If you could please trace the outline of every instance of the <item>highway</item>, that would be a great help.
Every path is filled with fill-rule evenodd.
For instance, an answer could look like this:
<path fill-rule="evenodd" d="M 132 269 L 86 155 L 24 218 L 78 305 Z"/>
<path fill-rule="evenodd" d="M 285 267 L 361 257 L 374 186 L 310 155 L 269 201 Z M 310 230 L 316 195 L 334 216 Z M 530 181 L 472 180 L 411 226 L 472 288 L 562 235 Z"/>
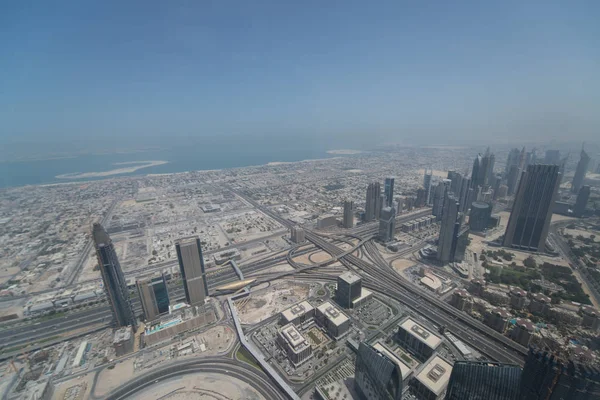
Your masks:
<path fill-rule="evenodd" d="M 383 288 L 385 294 L 405 304 L 435 323 L 448 329 L 488 356 L 498 361 L 523 365 L 527 349 L 495 331 L 481 322 L 458 310 L 439 299 L 434 295 L 414 285 L 397 274 L 390 267 L 381 257 L 375 266 L 349 253 L 340 258 L 343 264 L 361 274 L 365 279 L 366 287 L 375 288 L 379 291 Z M 304 231 L 307 239 L 333 256 L 340 256 L 344 251 L 311 231 Z M 280 217 L 244 194 L 235 192 L 269 216 L 289 228 L 293 223 Z M 360 234 L 371 234 L 377 231 L 377 226 L 363 228 Z M 415 215 L 403 216 L 408 220 L 414 219 Z M 402 219 L 397 218 L 397 224 L 402 223 Z"/>
<path fill-rule="evenodd" d="M 376 266 L 369 263 L 352 255 L 347 255 L 340 259 L 347 266 L 363 275 L 365 286 L 380 291 L 384 290 L 385 294 L 405 304 L 438 325 L 443 326 L 468 342 L 483 353 L 498 361 L 523 365 L 524 357 L 527 353 L 526 349 L 488 327 L 479 321 L 456 309 L 431 294 L 407 281 L 394 272 L 380 255 L 373 257 L 377 260 Z M 341 254 L 342 250 L 313 232 L 307 231 L 306 238 L 332 255 Z"/>
<path fill-rule="evenodd" d="M 186 374 L 193 374 L 212 373 L 221 374 L 225 377 L 229 376 L 240 380 L 246 383 L 253 388 L 265 399 L 282 400 L 287 398 L 270 380 L 263 372 L 243 362 L 226 358 L 193 358 L 195 359 L 170 364 L 162 368 L 157 368 L 130 381 L 110 393 L 105 398 L 108 400 L 114 400 L 125 399 L 143 389 L 174 377 Z M 97 381 L 100 374 L 96 374 L 92 389 L 92 395 L 97 384 Z"/>

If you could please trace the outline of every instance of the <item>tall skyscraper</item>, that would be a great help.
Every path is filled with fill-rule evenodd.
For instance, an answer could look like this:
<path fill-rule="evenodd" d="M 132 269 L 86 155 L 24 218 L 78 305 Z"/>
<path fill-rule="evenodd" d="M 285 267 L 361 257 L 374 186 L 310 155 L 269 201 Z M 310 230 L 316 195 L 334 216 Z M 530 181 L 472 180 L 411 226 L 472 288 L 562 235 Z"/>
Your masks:
<path fill-rule="evenodd" d="M 151 321 L 157 318 L 161 314 L 168 312 L 170 303 L 167 284 L 163 274 L 151 277 L 145 277 L 137 280 L 136 284 L 145 319 L 147 321 Z"/>
<path fill-rule="evenodd" d="M 456 361 L 453 367 L 446 393 L 445 400 L 518 400 L 519 390 L 522 370 L 519 366 L 488 362 L 470 361 Z"/>
<path fill-rule="evenodd" d="M 520 165 L 520 152 L 517 148 L 513 148 L 509 153 L 508 158 L 507 156 L 507 161 L 504 172 L 505 176 L 508 176 L 510 169 L 513 165 L 517 166 L 517 170 L 519 169 Z"/>
<path fill-rule="evenodd" d="M 438 260 L 443 263 L 454 262 L 454 253 L 456 246 L 456 240 L 458 236 L 460 227 L 460 222 L 459 203 L 453 194 L 447 192 L 444 198 L 438 243 Z"/>
<path fill-rule="evenodd" d="M 106 294 L 113 314 L 115 325 L 118 327 L 123 327 L 131 325 L 135 332 L 137 325 L 136 317 L 131 302 L 126 282 L 111 239 L 101 224 L 95 223 L 93 226 L 92 232 L 98 263 L 103 281 Z"/>
<path fill-rule="evenodd" d="M 475 159 L 473 164 L 471 176 L 471 183 L 473 188 L 476 189 L 483 186 L 485 181 L 485 172 L 482 158 L 481 154 L 478 154 Z"/>
<path fill-rule="evenodd" d="M 418 188 L 416 194 L 416 198 L 414 202 L 414 206 L 417 207 L 423 207 L 428 203 L 427 200 L 427 193 L 425 189 L 421 188 Z"/>
<path fill-rule="evenodd" d="M 368 344 L 360 342 L 355 365 L 355 386 L 361 398 L 372 400 L 400 400 L 402 397 L 402 386 L 403 378 L 401 372 L 400 367 L 381 351 Z"/>
<path fill-rule="evenodd" d="M 552 214 L 552 210 L 556 197 L 560 180 L 559 166 L 538 164 L 529 166 L 526 172 L 523 172 L 517 191 L 506 230 L 503 245 L 507 247 L 512 247 L 534 251 L 544 251 L 545 243 Z"/>
<path fill-rule="evenodd" d="M 396 215 L 394 207 L 384 207 L 381 212 L 380 220 L 379 233 L 379 238 L 384 242 L 388 242 L 393 240 L 395 231 L 395 219 Z"/>
<path fill-rule="evenodd" d="M 373 182 L 368 185 L 366 196 L 365 215 L 365 221 L 371 221 L 379 218 L 378 204 L 381 192 L 380 186 L 380 182 Z"/>
<path fill-rule="evenodd" d="M 576 171 L 572 183 L 572 193 L 578 193 L 585 179 L 585 176 L 588 169 L 589 168 L 590 158 L 583 148 L 582 148 L 579 161 L 577 165 Z"/>
<path fill-rule="evenodd" d="M 600 399 L 600 370 L 596 367 L 563 360 L 547 352 L 543 352 L 536 348 L 530 348 L 523 370 L 520 385 L 519 400 L 585 400 Z"/>
<path fill-rule="evenodd" d="M 462 187 L 463 178 L 461 174 L 455 171 L 448 171 L 448 179 L 451 181 L 450 184 L 449 190 L 453 193 L 458 197 L 460 196 L 460 192 Z"/>
<path fill-rule="evenodd" d="M 433 202 L 432 215 L 436 216 L 438 221 L 442 218 L 444 199 L 449 188 L 451 184 L 451 180 L 445 179 L 443 181 L 439 182 L 435 189 L 433 196 Z"/>
<path fill-rule="evenodd" d="M 516 190 L 518 182 L 520 168 L 516 165 L 512 165 L 507 176 L 507 188 L 508 186 L 507 194 L 510 195 L 514 194 Z"/>
<path fill-rule="evenodd" d="M 560 151 L 558 150 L 546 150 L 545 154 L 544 163 L 545 164 L 556 165 L 560 165 L 561 160 L 560 157 Z"/>
<path fill-rule="evenodd" d="M 393 199 L 394 187 L 394 182 L 395 178 L 393 177 L 386 177 L 385 180 L 384 189 L 384 193 L 386 197 L 386 206 L 389 207 L 393 207 L 394 197 Z"/>
<path fill-rule="evenodd" d="M 345 200 L 344 202 L 343 215 L 343 227 L 347 229 L 352 228 L 354 224 L 353 203 L 351 200 Z"/>
<path fill-rule="evenodd" d="M 575 215 L 579 217 L 583 215 L 585 211 L 590 195 L 590 185 L 583 185 L 579 191 L 574 208 Z"/>
<path fill-rule="evenodd" d="M 429 171 L 425 170 L 424 177 L 424 188 L 426 193 L 425 194 L 426 198 L 425 199 L 425 204 L 427 205 L 431 204 L 431 187 L 432 175 L 432 171 L 428 172 Z"/>
<path fill-rule="evenodd" d="M 208 287 L 205 273 L 205 269 L 200 240 L 197 236 L 196 238 L 188 238 L 182 239 L 176 242 L 176 250 L 180 268 L 180 272 L 182 277 L 186 300 L 191 306 L 204 304 L 204 300 L 208 293 Z"/>
<path fill-rule="evenodd" d="M 485 185 L 491 186 L 494 182 L 493 181 L 495 176 L 494 172 L 495 162 L 495 154 L 491 153 L 489 147 L 484 155 L 483 162 L 485 173 Z"/>
<path fill-rule="evenodd" d="M 380 218 L 381 214 L 381 212 L 386 205 L 386 197 L 384 194 L 380 194 L 379 199 L 376 204 L 375 212 L 376 214 L 375 218 L 378 219 Z"/>

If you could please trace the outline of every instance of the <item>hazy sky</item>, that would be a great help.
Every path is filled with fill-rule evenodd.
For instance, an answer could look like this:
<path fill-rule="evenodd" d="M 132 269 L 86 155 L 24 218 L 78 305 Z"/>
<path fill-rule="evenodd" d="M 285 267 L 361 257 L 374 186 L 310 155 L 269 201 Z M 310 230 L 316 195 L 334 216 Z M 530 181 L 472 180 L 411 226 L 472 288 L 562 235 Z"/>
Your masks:
<path fill-rule="evenodd" d="M 59 1 L 4 1 L 0 7 L 0 142 L 10 141 L 155 137 L 233 135 L 297 135 L 315 138 L 324 136 L 389 140 L 393 142 L 462 141 L 477 136 L 489 141 L 555 139 L 562 134 L 571 139 L 590 140 L 600 136 L 600 1 L 392 1 L 388 2 L 316 1 L 114 1 Z"/>

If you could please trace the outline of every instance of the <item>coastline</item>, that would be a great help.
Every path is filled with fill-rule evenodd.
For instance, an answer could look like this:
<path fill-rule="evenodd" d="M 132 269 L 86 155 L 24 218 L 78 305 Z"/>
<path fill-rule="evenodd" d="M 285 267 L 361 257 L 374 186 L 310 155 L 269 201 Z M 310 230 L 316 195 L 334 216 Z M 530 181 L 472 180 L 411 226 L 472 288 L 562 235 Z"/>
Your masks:
<path fill-rule="evenodd" d="M 118 175 L 132 173 L 138 170 L 150 167 L 167 164 L 169 161 L 131 161 L 127 162 L 121 162 L 113 163 L 113 165 L 133 165 L 129 167 L 119 168 L 107 171 L 99 172 L 71 173 L 61 174 L 54 177 L 60 179 L 75 179 L 96 178 L 109 177 L 114 175 Z"/>

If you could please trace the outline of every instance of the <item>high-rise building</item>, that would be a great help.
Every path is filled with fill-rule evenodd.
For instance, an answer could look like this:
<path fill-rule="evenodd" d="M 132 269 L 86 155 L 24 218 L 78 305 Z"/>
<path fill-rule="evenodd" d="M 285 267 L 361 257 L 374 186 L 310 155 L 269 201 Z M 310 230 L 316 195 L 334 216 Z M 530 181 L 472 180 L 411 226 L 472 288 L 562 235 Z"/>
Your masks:
<path fill-rule="evenodd" d="M 386 197 L 386 206 L 389 207 L 393 207 L 393 201 L 394 201 L 393 197 L 394 191 L 394 182 L 395 178 L 393 177 L 387 177 L 386 179 L 385 177 L 384 189 L 384 193 Z"/>
<path fill-rule="evenodd" d="M 104 285 L 104 287 L 113 316 L 115 325 L 118 327 L 132 326 L 135 331 L 137 323 L 129 295 L 129 290 L 114 248 L 112 241 L 101 224 L 95 223 L 92 229 L 92 234 L 96 252 L 97 259 Z"/>
<path fill-rule="evenodd" d="M 452 193 L 447 193 L 444 199 L 438 243 L 438 260 L 444 263 L 453 262 L 453 248 L 456 244 L 455 241 L 458 234 L 458 230 L 460 226 L 459 215 L 459 203 Z"/>
<path fill-rule="evenodd" d="M 520 393 L 518 399 L 523 400 L 589 400 L 600 398 L 600 369 L 590 365 L 584 365 L 570 361 L 562 360 L 550 353 L 531 347 L 527 356 L 520 383 Z"/>
<path fill-rule="evenodd" d="M 426 194 L 425 204 L 430 205 L 431 203 L 431 189 L 432 175 L 433 171 L 427 172 L 429 171 L 425 170 L 424 177 L 424 187 Z"/>
<path fill-rule="evenodd" d="M 160 274 L 155 276 L 140 278 L 136 282 L 138 293 L 144 314 L 145 321 L 151 321 L 155 319 L 160 315 L 168 312 L 170 303 L 169 298 L 168 289 L 164 275 Z"/>
<path fill-rule="evenodd" d="M 508 158 L 507 156 L 507 161 L 504 172 L 505 176 L 508 176 L 510 169 L 513 165 L 517 166 L 517 170 L 519 169 L 520 163 L 520 152 L 517 148 L 513 148 L 509 153 Z"/>
<path fill-rule="evenodd" d="M 427 191 L 422 188 L 418 188 L 416 194 L 416 198 L 414 202 L 414 206 L 417 207 L 424 207 L 428 202 L 427 195 Z"/>
<path fill-rule="evenodd" d="M 485 181 L 485 172 L 483 164 L 483 158 L 481 154 L 478 154 L 475 159 L 473 164 L 471 176 L 471 183 L 473 188 L 482 187 Z"/>
<path fill-rule="evenodd" d="M 400 400 L 402 397 L 402 386 L 403 378 L 399 366 L 384 354 L 365 342 L 360 342 L 355 365 L 355 386 L 361 398 L 372 400 Z"/>
<path fill-rule="evenodd" d="M 512 195 L 515 193 L 517 186 L 519 178 L 519 174 L 520 168 L 516 165 L 512 165 L 508 173 L 507 178 L 507 188 L 508 186 L 507 193 L 508 195 Z"/>
<path fill-rule="evenodd" d="M 371 221 L 379 218 L 379 214 L 378 205 L 381 192 L 380 186 L 380 182 L 373 182 L 368 185 L 366 196 L 365 215 L 365 221 Z"/>
<path fill-rule="evenodd" d="M 471 180 L 468 178 L 463 178 L 460 190 L 460 193 L 457 193 L 458 198 L 460 206 L 459 211 L 463 213 L 466 213 L 471 203 L 469 197 L 472 193 L 471 188 Z"/>
<path fill-rule="evenodd" d="M 291 229 L 291 241 L 297 244 L 302 243 L 305 241 L 305 231 L 301 227 L 293 226 Z"/>
<path fill-rule="evenodd" d="M 344 202 L 343 215 L 343 227 L 347 229 L 351 228 L 354 226 L 354 222 L 353 203 L 351 200 L 345 200 Z"/>
<path fill-rule="evenodd" d="M 519 393 L 519 387 L 521 380 L 521 370 L 520 366 L 488 362 L 470 361 L 456 361 L 452 369 L 445 399 L 450 400 L 517 400 Z"/>
<path fill-rule="evenodd" d="M 375 218 L 378 219 L 380 218 L 382 209 L 385 207 L 386 207 L 386 197 L 384 194 L 380 194 L 379 199 L 376 204 L 376 206 L 375 210 L 376 216 Z"/>
<path fill-rule="evenodd" d="M 538 164 L 529 166 L 526 172 L 523 172 L 517 191 L 506 230 L 503 245 L 507 247 L 513 247 L 533 251 L 544 251 L 549 226 L 552 214 L 552 210 L 556 197 L 560 180 L 559 166 Z"/>
<path fill-rule="evenodd" d="M 488 227 L 489 221 L 491 214 L 492 209 L 489 203 L 481 202 L 473 202 L 471 207 L 471 211 L 469 215 L 469 226 L 472 231 L 477 232 L 481 232 L 485 231 Z"/>
<path fill-rule="evenodd" d="M 346 272 L 337 277 L 337 287 L 335 295 L 335 299 L 339 305 L 345 308 L 352 308 L 352 302 L 361 296 L 362 288 L 362 280 L 360 276 L 351 272 Z"/>
<path fill-rule="evenodd" d="M 572 193 L 578 193 L 580 189 L 584 182 L 586 173 L 588 169 L 591 158 L 587 154 L 582 147 L 579 161 L 577 165 L 576 171 L 572 183 Z"/>
<path fill-rule="evenodd" d="M 485 185 L 492 186 L 494 182 L 494 178 L 495 176 L 494 172 L 495 160 L 495 154 L 491 153 L 489 147 L 484 155 L 483 162 L 485 173 Z"/>
<path fill-rule="evenodd" d="M 395 218 L 396 216 L 395 209 L 391 207 L 384 207 L 381 212 L 379 230 L 379 238 L 384 242 L 388 242 L 394 239 L 395 227 Z"/>
<path fill-rule="evenodd" d="M 444 179 L 443 181 L 439 182 L 435 189 L 433 196 L 433 202 L 432 215 L 436 216 L 438 222 L 442 218 L 443 208 L 444 199 L 449 189 L 451 182 L 449 179 Z"/>
<path fill-rule="evenodd" d="M 205 269 L 200 240 L 198 237 L 181 239 L 176 242 L 176 250 L 180 268 L 180 272 L 182 277 L 186 300 L 192 306 L 204 304 L 205 297 L 208 295 L 208 287 L 205 273 Z"/>
<path fill-rule="evenodd" d="M 590 186 L 585 185 L 580 188 L 577 196 L 574 208 L 574 212 L 577 217 L 581 216 L 584 214 L 590 195 Z"/>
<path fill-rule="evenodd" d="M 561 160 L 560 157 L 560 151 L 558 150 L 546 150 L 545 154 L 544 163 L 545 164 L 556 165 L 560 165 Z"/>

